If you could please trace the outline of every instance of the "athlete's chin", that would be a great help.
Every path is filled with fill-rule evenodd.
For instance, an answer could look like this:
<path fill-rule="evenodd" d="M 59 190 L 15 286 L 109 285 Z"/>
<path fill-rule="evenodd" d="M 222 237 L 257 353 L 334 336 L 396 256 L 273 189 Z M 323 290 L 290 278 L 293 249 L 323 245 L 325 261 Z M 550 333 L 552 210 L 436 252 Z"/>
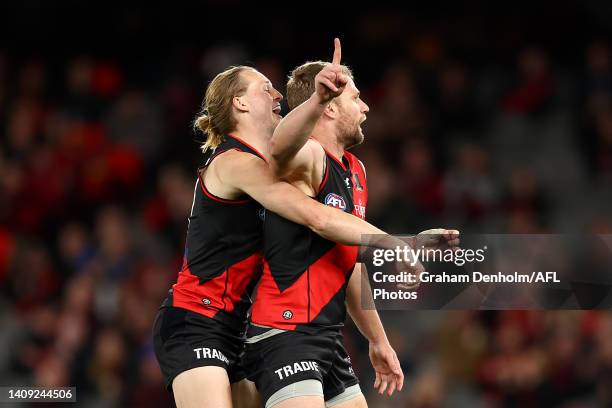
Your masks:
<path fill-rule="evenodd" d="M 353 145 L 358 145 L 362 143 L 363 143 L 365 137 L 361 129 L 361 127 L 359 127 L 357 132 L 355 132 L 353 143 Z"/>
<path fill-rule="evenodd" d="M 362 143 L 364 139 L 363 135 L 359 137 L 360 136 L 356 135 L 352 138 L 346 139 L 347 141 L 345 144 L 345 149 L 348 149 L 358 145 Z"/>

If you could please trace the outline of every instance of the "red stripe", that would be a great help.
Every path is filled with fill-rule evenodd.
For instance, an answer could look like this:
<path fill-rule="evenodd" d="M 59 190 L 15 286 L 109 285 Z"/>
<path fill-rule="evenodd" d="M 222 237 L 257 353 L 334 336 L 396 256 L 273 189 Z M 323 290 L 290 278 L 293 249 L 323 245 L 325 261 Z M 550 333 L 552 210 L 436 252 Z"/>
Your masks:
<path fill-rule="evenodd" d="M 357 261 L 358 247 L 336 244 L 333 248 L 315 262 L 310 267 L 310 285 L 311 289 L 310 306 L 310 312 L 311 320 L 315 320 L 321 311 L 342 288 L 345 284 Z"/>
<path fill-rule="evenodd" d="M 361 205 L 365 207 L 367 206 L 368 196 L 367 180 L 364 168 L 355 155 L 348 152 L 345 152 L 348 161 L 353 173 L 355 173 L 360 177 L 362 181 L 362 185 L 363 189 L 361 191 L 354 189 L 353 192 L 353 201 L 354 205 Z M 361 217 L 361 215 L 356 213 L 354 209 L 353 214 Z"/>
<path fill-rule="evenodd" d="M 338 160 L 334 155 L 322 146 L 322 147 L 328 156 L 329 156 L 342 167 L 342 169 L 346 171 L 346 167 L 345 166 L 342 162 L 343 161 Z"/>
<path fill-rule="evenodd" d="M 325 185 L 328 179 L 329 171 L 329 167 L 326 162 L 326 164 L 325 175 L 318 189 L 317 195 L 321 192 Z"/>
<path fill-rule="evenodd" d="M 221 150 L 217 152 L 216 152 L 211 156 L 207 162 L 208 163 L 207 167 L 213 160 L 213 159 L 220 155 L 220 154 L 230 150 L 236 150 L 240 151 L 239 149 L 235 148 L 233 149 L 227 149 Z"/>
<path fill-rule="evenodd" d="M 253 306 L 252 315 L 252 321 L 257 324 L 289 330 L 294 330 L 297 324 L 308 324 L 318 316 L 321 311 L 342 288 L 345 284 L 356 263 L 358 251 L 357 247 L 336 244 L 333 248 L 309 266 L 309 274 L 305 270 L 298 279 L 288 288 L 281 292 L 273 279 L 268 263 L 264 260 L 264 271 L 259 284 L 256 301 Z M 283 319 L 283 313 L 289 309 L 293 315 L 291 319 Z"/>
<path fill-rule="evenodd" d="M 231 312 L 247 291 L 248 286 L 255 280 L 259 280 L 262 270 L 262 253 L 257 253 L 231 266 L 228 269 L 229 276 L 227 282 L 227 289 L 225 295 L 225 301 L 229 300 L 229 303 L 225 311 Z"/>
<path fill-rule="evenodd" d="M 173 285 L 173 306 L 184 308 L 211 318 L 215 316 L 218 311 L 222 309 L 222 304 L 214 301 L 214 296 L 208 296 L 216 291 L 222 291 L 225 272 L 218 277 L 207 282 L 208 286 L 206 292 L 202 291 L 199 287 L 199 281 L 198 277 L 192 274 L 189 267 L 185 267 L 179 274 L 176 284 Z M 208 298 L 212 303 L 209 305 L 204 305 L 203 300 Z"/>
<path fill-rule="evenodd" d="M 307 274 L 303 273 L 297 281 L 290 287 L 281 293 L 272 276 L 268 263 L 264 259 L 264 270 L 257 289 L 256 299 L 253 305 L 251 319 L 253 323 L 262 325 L 290 330 L 294 330 L 297 324 L 304 324 L 308 322 L 307 311 L 308 294 L 307 279 Z M 293 314 L 292 318 L 288 320 L 283 319 L 283 314 L 286 310 L 290 310 Z"/>
<path fill-rule="evenodd" d="M 261 253 L 257 253 L 231 266 L 221 274 L 201 285 L 198 277 L 192 273 L 187 265 L 179 274 L 177 283 L 173 285 L 173 306 L 181 307 L 212 318 L 220 310 L 230 313 L 234 311 L 236 305 L 244 295 L 250 283 L 259 278 L 261 271 L 262 258 Z M 204 305 L 204 299 L 208 299 L 210 304 Z"/>
<path fill-rule="evenodd" d="M 237 137 L 231 134 L 229 134 L 227 135 L 235 139 L 241 143 L 245 145 L 251 149 L 261 158 L 267 163 L 268 163 L 268 161 L 265 157 L 259 150 L 255 148 L 251 145 L 240 138 Z"/>
<path fill-rule="evenodd" d="M 198 171 L 198 176 L 203 193 L 210 198 L 216 201 L 227 204 L 245 204 L 250 202 L 250 200 L 240 200 L 226 199 L 218 197 L 209 192 L 205 186 L 205 185 L 200 173 Z"/>

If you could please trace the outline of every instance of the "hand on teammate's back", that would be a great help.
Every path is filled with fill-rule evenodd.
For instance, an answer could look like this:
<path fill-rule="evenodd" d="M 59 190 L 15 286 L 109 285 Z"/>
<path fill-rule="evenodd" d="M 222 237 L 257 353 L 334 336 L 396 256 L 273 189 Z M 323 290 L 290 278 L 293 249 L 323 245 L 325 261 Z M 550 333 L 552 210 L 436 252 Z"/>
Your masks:
<path fill-rule="evenodd" d="M 347 75 L 342 72 L 342 68 L 340 63 L 341 59 L 341 46 L 339 38 L 334 38 L 334 52 L 332 62 L 322 69 L 315 77 L 315 93 L 319 98 L 319 103 L 322 105 L 326 104 L 343 92 L 348 81 Z"/>

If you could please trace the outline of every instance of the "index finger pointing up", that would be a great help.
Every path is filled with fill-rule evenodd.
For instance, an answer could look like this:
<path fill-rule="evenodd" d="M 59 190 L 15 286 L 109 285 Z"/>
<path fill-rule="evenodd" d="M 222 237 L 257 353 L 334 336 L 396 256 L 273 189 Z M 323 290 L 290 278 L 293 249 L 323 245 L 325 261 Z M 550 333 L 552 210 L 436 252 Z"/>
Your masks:
<path fill-rule="evenodd" d="M 339 65 L 341 60 L 341 46 L 339 38 L 335 38 L 334 41 L 334 52 L 333 57 L 332 64 L 336 64 Z"/>

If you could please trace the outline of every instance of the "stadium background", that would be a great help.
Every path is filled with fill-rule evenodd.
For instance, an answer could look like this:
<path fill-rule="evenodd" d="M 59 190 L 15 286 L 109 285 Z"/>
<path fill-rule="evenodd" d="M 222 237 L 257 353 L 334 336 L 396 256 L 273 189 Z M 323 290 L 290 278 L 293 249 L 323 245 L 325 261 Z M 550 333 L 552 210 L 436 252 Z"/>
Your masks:
<path fill-rule="evenodd" d="M 409 233 L 433 226 L 455 227 L 466 233 L 611 232 L 612 172 L 612 3 L 590 1 L 568 5 L 560 3 L 470 2 L 470 9 L 438 3 L 401 10 L 380 6 L 362 9 L 348 5 L 327 9 L 317 4 L 300 4 L 298 8 L 239 4 L 125 4 L 29 1 L 0 5 L 0 385 L 78 386 L 79 406 L 108 407 L 169 406 L 151 345 L 150 330 L 157 307 L 178 271 L 199 152 L 191 126 L 208 80 L 228 65 L 248 62 L 268 76 L 280 91 L 289 70 L 308 59 L 331 59 L 332 38 L 338 34 L 343 40 L 343 62 L 352 67 L 370 112 L 364 127 L 366 142 L 354 150 L 368 169 L 370 196 L 367 219 L 390 232 Z M 381 315 L 406 374 L 406 390 L 390 399 L 375 396 L 366 343 L 349 322 L 345 339 L 370 406 L 439 407 L 596 407 L 612 405 L 612 316 L 607 312 L 462 311 L 385 312 Z"/>

